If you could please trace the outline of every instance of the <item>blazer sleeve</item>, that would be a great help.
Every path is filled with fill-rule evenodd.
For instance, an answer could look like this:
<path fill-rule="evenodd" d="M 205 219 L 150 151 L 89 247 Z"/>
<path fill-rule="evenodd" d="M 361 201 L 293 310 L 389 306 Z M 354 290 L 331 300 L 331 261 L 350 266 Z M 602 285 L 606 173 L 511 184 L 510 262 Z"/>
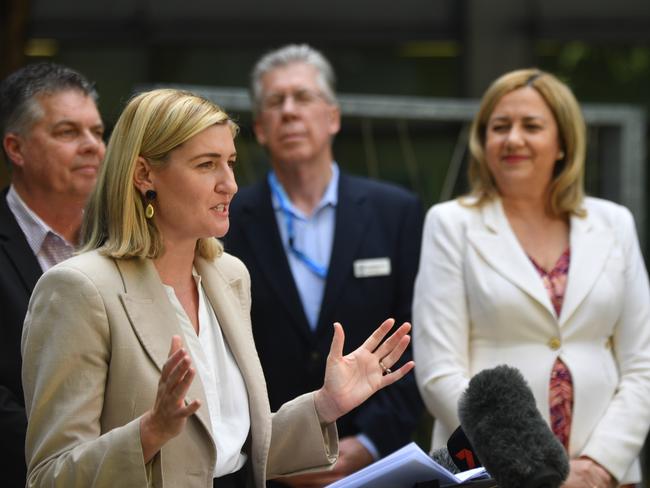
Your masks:
<path fill-rule="evenodd" d="M 433 207 L 427 214 L 424 227 L 419 271 L 415 283 L 413 306 L 413 345 L 416 364 L 415 372 L 421 395 L 430 413 L 452 430 L 458 425 L 457 403 L 469 380 L 468 349 L 470 324 L 463 271 L 465 242 L 461 216 L 454 202 Z"/>
<path fill-rule="evenodd" d="M 139 418 L 107 432 L 102 432 L 101 421 L 105 385 L 109 369 L 110 353 L 110 328 L 103 300 L 95 285 L 80 271 L 59 266 L 47 272 L 37 284 L 30 302 L 22 337 L 23 380 L 28 418 L 26 449 L 28 468 L 28 487 L 83 487 L 148 486 L 140 439 Z"/>
<path fill-rule="evenodd" d="M 322 470 L 332 467 L 338 458 L 338 437 L 335 423 L 324 425 L 319 421 L 314 402 L 314 393 L 307 393 L 283 405 L 272 417 L 272 435 L 267 467 L 267 477 L 270 478 Z"/>
<path fill-rule="evenodd" d="M 642 447 L 650 424 L 650 292 L 647 272 L 639 246 L 632 214 L 624 207 L 619 207 L 622 215 L 617 215 L 616 222 L 620 227 L 618 234 L 624 251 L 625 267 L 624 274 L 625 286 L 621 316 L 614 328 L 613 349 L 619 371 L 618 387 L 607 408 L 586 445 L 582 454 L 591 457 L 608 470 L 618 480 L 622 480 L 626 472 Z"/>

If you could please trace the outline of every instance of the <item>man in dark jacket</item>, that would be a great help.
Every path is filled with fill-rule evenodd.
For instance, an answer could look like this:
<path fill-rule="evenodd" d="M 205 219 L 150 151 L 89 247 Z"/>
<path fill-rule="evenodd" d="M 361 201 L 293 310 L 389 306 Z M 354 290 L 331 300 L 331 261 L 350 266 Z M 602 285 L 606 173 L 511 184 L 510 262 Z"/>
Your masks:
<path fill-rule="evenodd" d="M 296 395 L 321 387 L 334 321 L 344 324 L 347 348 L 354 349 L 385 319 L 392 316 L 399 323 L 410 320 L 412 291 L 418 264 L 422 221 L 421 205 L 416 196 L 399 187 L 345 174 L 334 160 L 331 143 L 340 126 L 340 114 L 333 87 L 334 77 L 330 63 L 317 51 L 306 45 L 290 45 L 263 56 L 252 71 L 252 93 L 257 141 L 267 149 L 272 169 L 264 180 L 239 192 L 231 203 L 231 226 L 226 238 L 226 250 L 241 258 L 251 272 L 253 332 L 267 381 L 272 410 Z M 292 486 L 324 486 L 363 467 L 409 442 L 423 407 L 411 372 L 406 378 L 377 395 L 338 421 L 341 455 L 333 471 L 309 474 L 282 480 Z"/>
<path fill-rule="evenodd" d="M 92 85 L 80 74 L 66 67 L 50 63 L 39 63 L 26 66 L 7 77 L 0 85 L 0 125 L 4 154 L 10 167 L 11 185 L 0 193 L 0 439 L 0 459 L 2 463 L 2 487 L 24 488 L 26 479 L 25 452 L 26 417 L 21 378 L 21 362 L 20 347 L 22 328 L 30 295 L 37 280 L 45 270 L 72 255 L 78 238 L 85 202 L 95 184 L 98 170 L 104 155 L 103 124 L 96 105 L 97 94 Z"/>

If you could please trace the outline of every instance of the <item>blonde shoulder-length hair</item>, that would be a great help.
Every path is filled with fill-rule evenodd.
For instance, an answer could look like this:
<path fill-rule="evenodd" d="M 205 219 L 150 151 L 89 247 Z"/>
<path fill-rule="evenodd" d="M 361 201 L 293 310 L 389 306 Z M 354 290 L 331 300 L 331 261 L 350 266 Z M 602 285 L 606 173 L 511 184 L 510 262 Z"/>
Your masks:
<path fill-rule="evenodd" d="M 551 74 L 537 69 L 533 68 L 508 72 L 494 81 L 484 94 L 477 114 L 472 123 L 469 142 L 470 156 L 469 168 L 470 198 L 463 200 L 472 206 L 480 206 L 498 196 L 498 189 L 487 164 L 485 153 L 486 134 L 488 122 L 496 105 L 504 95 L 521 88 L 530 87 L 536 90 L 545 101 L 553 114 L 558 127 L 559 141 L 564 157 L 557 161 L 550 186 L 547 210 L 551 216 L 565 218 L 570 215 L 585 216 L 585 211 L 582 207 L 584 196 L 584 174 L 586 143 L 586 129 L 584 119 L 577 100 L 568 86 Z"/>
<path fill-rule="evenodd" d="M 85 211 L 81 232 L 82 251 L 98 249 L 102 254 L 116 258 L 157 258 L 163 253 L 164 243 L 154 219 L 146 219 L 145 214 L 145 200 L 134 184 L 134 174 L 138 157 L 142 156 L 154 165 L 163 166 L 167 163 L 170 152 L 198 133 L 213 125 L 229 125 L 234 138 L 238 131 L 238 127 L 221 108 L 209 100 L 191 93 L 174 89 L 158 89 L 136 95 L 128 103 L 118 120 L 111 135 L 95 189 L 91 195 Z M 221 243 L 215 238 L 201 238 L 197 243 L 197 254 L 212 261 L 224 251 Z"/>

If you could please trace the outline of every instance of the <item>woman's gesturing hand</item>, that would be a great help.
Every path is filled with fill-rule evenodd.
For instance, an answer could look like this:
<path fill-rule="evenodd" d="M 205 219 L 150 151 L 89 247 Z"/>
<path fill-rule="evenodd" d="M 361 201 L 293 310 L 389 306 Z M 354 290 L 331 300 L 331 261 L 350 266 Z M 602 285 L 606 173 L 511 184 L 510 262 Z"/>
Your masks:
<path fill-rule="evenodd" d="M 381 342 L 394 325 L 394 319 L 386 319 L 362 345 L 350 354 L 343 356 L 344 332 L 341 323 L 334 323 L 334 335 L 327 361 L 323 387 L 316 392 L 315 399 L 316 408 L 321 421 L 329 424 L 359 405 L 380 389 L 391 384 L 400 379 L 414 367 L 414 361 L 409 361 L 396 371 L 391 371 L 411 341 L 408 333 L 411 328 L 410 323 L 404 323 L 386 340 Z"/>
<path fill-rule="evenodd" d="M 193 415 L 200 406 L 200 400 L 195 400 L 185 406 L 185 398 L 196 373 L 192 366 L 191 358 L 186 350 L 182 348 L 181 338 L 175 334 L 172 339 L 168 358 L 163 367 L 158 385 L 157 393 L 153 408 L 144 414 L 140 423 L 140 432 L 144 458 L 145 463 L 149 462 L 167 441 L 178 435 L 183 429 L 189 416 Z"/>

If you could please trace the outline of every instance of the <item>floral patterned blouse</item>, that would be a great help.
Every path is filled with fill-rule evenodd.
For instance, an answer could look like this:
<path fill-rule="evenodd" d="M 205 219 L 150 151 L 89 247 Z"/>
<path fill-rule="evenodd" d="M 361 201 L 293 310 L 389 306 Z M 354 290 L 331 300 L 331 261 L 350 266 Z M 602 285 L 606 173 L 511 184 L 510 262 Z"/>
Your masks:
<path fill-rule="evenodd" d="M 550 379 L 549 399 L 551 426 L 553 432 L 568 451 L 573 406 L 573 385 L 570 372 L 565 364 L 561 359 L 557 358 L 553 366 Z M 539 274 L 548 293 L 557 316 L 559 318 L 565 294 L 570 262 L 570 249 L 567 249 L 559 258 L 552 270 L 547 271 L 537 264 L 533 258 L 529 257 Z"/>

